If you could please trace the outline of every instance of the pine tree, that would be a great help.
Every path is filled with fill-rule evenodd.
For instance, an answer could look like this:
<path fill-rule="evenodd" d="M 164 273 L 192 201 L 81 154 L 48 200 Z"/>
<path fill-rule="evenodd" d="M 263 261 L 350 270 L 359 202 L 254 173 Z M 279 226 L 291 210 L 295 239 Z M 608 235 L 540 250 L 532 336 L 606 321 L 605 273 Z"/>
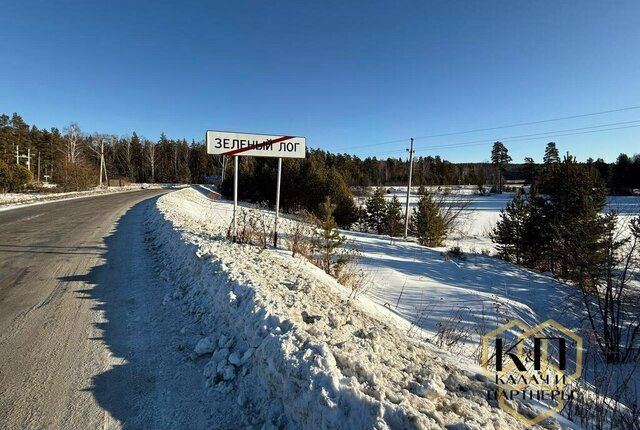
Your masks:
<path fill-rule="evenodd" d="M 546 147 L 545 152 L 543 159 L 543 163 L 547 166 L 553 164 L 559 164 L 561 160 L 560 159 L 559 152 L 556 146 L 556 142 L 549 142 Z"/>
<path fill-rule="evenodd" d="M 553 218 L 553 208 L 549 202 L 547 197 L 539 195 L 533 188 L 532 192 L 527 195 L 527 216 L 522 237 L 521 250 L 521 263 L 525 266 L 547 271 L 552 267 L 553 261 L 553 238 L 551 226 Z"/>
<path fill-rule="evenodd" d="M 403 230 L 403 217 L 402 206 L 398 198 L 394 195 L 392 199 L 386 203 L 385 212 L 385 233 L 392 237 L 397 237 L 401 235 Z"/>
<path fill-rule="evenodd" d="M 492 147 L 491 158 L 492 164 L 494 164 L 498 171 L 498 183 L 497 192 L 502 194 L 503 188 L 503 174 L 505 170 L 508 163 L 512 161 L 512 158 L 508 154 L 508 150 L 502 142 L 496 141 Z"/>
<path fill-rule="evenodd" d="M 553 186 L 550 182 L 552 177 L 556 174 L 556 171 L 561 162 L 558 149 L 555 142 L 549 142 L 546 147 L 543 159 L 542 172 L 539 179 L 539 188 L 541 193 L 547 194 L 552 191 Z"/>
<path fill-rule="evenodd" d="M 524 162 L 524 171 L 526 183 L 533 185 L 535 183 L 537 174 L 537 167 L 532 157 L 525 157 Z"/>
<path fill-rule="evenodd" d="M 327 197 L 324 202 L 319 205 L 319 209 L 321 215 L 318 221 L 318 227 L 315 232 L 312 242 L 313 251 L 317 254 L 317 261 L 319 266 L 328 274 L 334 275 L 337 267 L 340 267 L 344 262 L 339 252 L 340 249 L 346 241 L 346 237 L 340 234 L 338 227 L 333 215 L 337 205 L 331 203 L 331 199 Z"/>
<path fill-rule="evenodd" d="M 339 226 L 343 228 L 349 228 L 351 224 L 357 220 L 357 212 L 351 191 L 341 173 L 334 167 L 327 170 L 326 181 L 323 185 L 325 190 L 322 195 L 329 195 L 337 206 L 333 215 Z M 272 187 L 269 192 L 272 194 Z"/>
<path fill-rule="evenodd" d="M 554 238 L 553 249 L 555 254 L 553 261 L 559 265 L 555 269 L 562 278 L 569 279 L 574 279 L 581 271 L 594 264 L 595 254 L 601 226 L 600 212 L 606 203 L 604 185 L 590 174 L 586 165 L 578 164 L 575 158 L 567 154 L 562 163 L 557 166 L 554 174 L 550 177 L 548 195 L 552 208 L 551 230 Z"/>
<path fill-rule="evenodd" d="M 377 188 L 374 193 L 365 203 L 367 214 L 367 224 L 369 229 L 374 231 L 378 234 L 384 234 L 386 229 L 385 220 L 386 204 L 384 196 L 385 192 L 383 188 Z"/>
<path fill-rule="evenodd" d="M 437 206 L 429 194 L 425 194 L 420 199 L 416 208 L 414 208 L 411 218 L 412 224 L 418 238 L 418 241 L 421 245 L 433 247 L 441 246 L 446 236 L 446 229 L 444 221 Z"/>
<path fill-rule="evenodd" d="M 513 199 L 501 212 L 500 217 L 491 235 L 492 241 L 497 244 L 498 253 L 501 258 L 507 261 L 513 261 L 519 264 L 522 262 L 523 249 L 525 245 L 526 231 L 529 215 L 529 208 L 525 197 L 521 192 L 517 192 Z"/>

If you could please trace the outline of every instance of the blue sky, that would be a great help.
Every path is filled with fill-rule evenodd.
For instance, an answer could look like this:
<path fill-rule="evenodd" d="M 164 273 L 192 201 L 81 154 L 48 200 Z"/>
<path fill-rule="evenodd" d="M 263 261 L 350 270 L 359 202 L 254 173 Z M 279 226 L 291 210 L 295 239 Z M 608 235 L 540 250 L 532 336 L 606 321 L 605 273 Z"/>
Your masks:
<path fill-rule="evenodd" d="M 162 131 L 172 138 L 202 139 L 206 129 L 304 135 L 311 147 L 366 156 L 405 157 L 408 138 L 414 136 L 417 155 L 440 155 L 452 161 L 487 161 L 492 140 L 502 139 L 516 162 L 529 155 L 540 161 L 546 142 L 555 139 L 561 152 L 569 151 L 581 159 L 602 157 L 611 162 L 621 152 L 640 153 L 640 32 L 640 2 L 526 1 L 275 1 L 43 1 L 9 0 L 0 5 L 0 112 L 19 112 L 28 123 L 47 128 L 77 122 L 84 132 L 108 132 L 123 135 L 135 131 L 148 138 L 157 139 Z M 628 108 L 635 109 L 509 128 L 428 138 L 422 137 Z M 558 136 L 614 128 L 618 130 Z"/>

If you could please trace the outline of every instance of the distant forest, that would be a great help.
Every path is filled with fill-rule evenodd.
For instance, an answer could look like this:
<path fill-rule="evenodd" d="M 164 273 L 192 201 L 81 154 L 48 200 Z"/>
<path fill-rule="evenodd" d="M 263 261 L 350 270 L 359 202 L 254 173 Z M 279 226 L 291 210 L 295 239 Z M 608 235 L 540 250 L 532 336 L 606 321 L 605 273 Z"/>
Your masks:
<path fill-rule="evenodd" d="M 33 179 L 43 181 L 45 175 L 62 189 L 71 190 L 96 186 L 98 179 L 100 143 L 105 142 L 104 152 L 109 179 L 124 182 L 149 182 L 204 183 L 206 176 L 220 175 L 230 179 L 233 165 L 221 157 L 207 154 L 204 142 L 189 142 L 185 139 L 169 139 L 163 133 L 157 141 L 142 137 L 134 132 L 128 136 L 84 133 L 75 122 L 63 128 L 40 129 L 35 125 L 29 125 L 17 114 L 0 116 L 0 160 L 8 165 L 16 165 L 16 145 L 23 165 L 26 161 L 25 154 L 30 153 Z M 318 149 L 308 150 L 307 159 L 284 159 L 283 164 L 283 199 L 296 201 L 308 199 L 309 190 L 326 191 L 333 187 L 348 187 L 405 185 L 408 178 L 408 160 L 398 158 L 378 159 L 374 157 L 361 158 L 346 154 L 334 154 Z M 484 185 L 497 184 L 500 170 L 505 179 L 527 179 L 533 166 L 542 164 L 529 159 L 519 163 L 506 163 L 498 169 L 491 163 L 452 163 L 436 155 L 414 158 L 413 185 Z M 615 163 L 607 163 L 600 159 L 589 159 L 584 163 L 602 180 L 612 194 L 625 194 L 640 187 L 640 155 L 620 154 Z M 246 199 L 271 201 L 276 177 L 276 159 L 240 157 L 240 196 Z"/>

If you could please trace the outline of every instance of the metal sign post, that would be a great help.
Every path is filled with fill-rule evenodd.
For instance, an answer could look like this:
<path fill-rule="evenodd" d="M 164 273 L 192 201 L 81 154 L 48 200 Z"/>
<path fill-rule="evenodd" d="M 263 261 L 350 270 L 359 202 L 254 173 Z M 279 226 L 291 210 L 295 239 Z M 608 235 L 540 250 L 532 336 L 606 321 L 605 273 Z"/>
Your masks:
<path fill-rule="evenodd" d="M 279 206 L 280 198 L 281 178 L 282 162 L 282 158 L 278 158 L 278 167 L 277 180 L 276 203 L 275 217 L 274 232 L 274 248 L 277 248 L 278 234 L 278 226 Z"/>
<path fill-rule="evenodd" d="M 282 158 L 306 158 L 306 139 L 302 137 L 243 133 L 208 130 L 205 136 L 208 154 L 214 154 L 234 157 L 234 198 L 233 221 L 233 238 L 235 242 L 237 234 L 238 156 L 278 157 L 277 189 L 276 194 L 276 209 L 274 229 L 274 247 L 277 247 L 277 235 L 280 199 L 280 191 L 282 163 Z"/>
<path fill-rule="evenodd" d="M 232 236 L 234 243 L 237 238 L 237 208 L 238 186 L 238 156 L 234 156 L 234 193 L 233 216 L 233 231 Z"/>

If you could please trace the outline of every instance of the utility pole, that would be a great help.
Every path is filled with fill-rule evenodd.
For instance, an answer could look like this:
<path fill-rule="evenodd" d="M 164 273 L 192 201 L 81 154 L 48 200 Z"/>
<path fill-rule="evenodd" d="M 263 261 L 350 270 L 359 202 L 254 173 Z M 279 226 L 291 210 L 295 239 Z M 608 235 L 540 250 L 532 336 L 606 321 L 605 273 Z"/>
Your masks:
<path fill-rule="evenodd" d="M 410 140 L 410 149 L 406 149 L 409 153 L 409 172 L 407 192 L 406 203 L 405 222 L 405 226 L 404 237 L 406 240 L 408 235 L 409 215 L 409 204 L 411 184 L 412 177 L 412 173 L 413 153 L 414 153 L 413 146 L 413 137 Z"/>
<path fill-rule="evenodd" d="M 31 170 L 31 155 L 30 148 L 27 148 L 27 152 L 26 155 L 21 155 L 19 150 L 19 146 L 17 144 L 16 146 L 16 164 L 18 165 L 20 164 L 20 160 L 21 158 L 26 159 L 26 167 L 27 167 L 30 172 Z"/>
<path fill-rule="evenodd" d="M 99 186 L 102 187 L 103 167 L 104 159 L 103 155 L 104 139 L 101 139 L 100 144 L 100 167 Z"/>
<path fill-rule="evenodd" d="M 100 169 L 99 186 L 102 187 L 103 181 L 103 171 L 104 173 L 104 178 L 107 183 L 107 187 L 109 185 L 106 167 L 106 162 L 104 156 L 104 145 L 105 139 L 103 138 L 101 139 L 100 140 Z"/>
<path fill-rule="evenodd" d="M 40 151 L 38 151 L 38 156 L 37 173 L 37 182 L 40 183 L 40 171 L 41 173 L 40 166 L 40 160 L 41 162 L 40 155 Z"/>

